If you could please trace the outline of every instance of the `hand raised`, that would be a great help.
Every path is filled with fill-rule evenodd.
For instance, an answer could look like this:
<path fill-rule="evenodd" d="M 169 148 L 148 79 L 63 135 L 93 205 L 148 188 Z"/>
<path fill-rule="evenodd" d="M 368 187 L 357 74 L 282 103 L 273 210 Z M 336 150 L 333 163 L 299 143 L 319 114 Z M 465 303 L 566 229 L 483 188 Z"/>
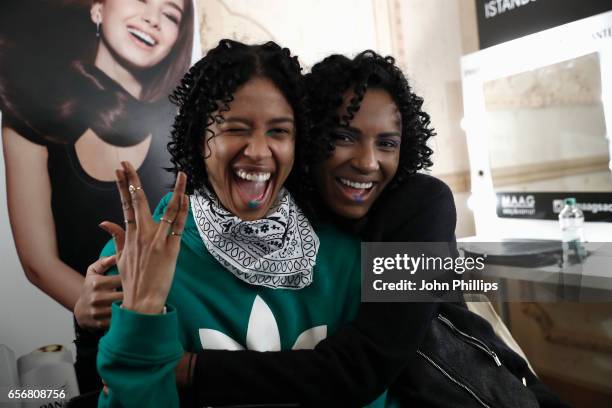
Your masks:
<path fill-rule="evenodd" d="M 110 222 L 105 222 L 100 225 L 114 236 L 117 246 L 117 263 L 124 293 L 123 307 L 140 313 L 152 314 L 159 313 L 163 310 L 173 279 L 180 246 L 181 235 L 184 228 L 188 207 L 188 198 L 185 194 L 186 176 L 183 172 L 178 173 L 172 197 L 159 224 L 152 219 L 146 196 L 137 173 L 130 163 L 122 162 L 122 169 L 116 170 L 116 179 L 121 198 L 126 227 L 125 231 L 119 226 Z"/>

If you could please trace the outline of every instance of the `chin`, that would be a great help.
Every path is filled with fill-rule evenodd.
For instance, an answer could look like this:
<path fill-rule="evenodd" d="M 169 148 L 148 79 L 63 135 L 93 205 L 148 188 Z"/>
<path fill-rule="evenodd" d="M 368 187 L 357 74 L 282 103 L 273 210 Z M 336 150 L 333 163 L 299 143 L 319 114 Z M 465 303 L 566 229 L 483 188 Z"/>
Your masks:
<path fill-rule="evenodd" d="M 235 215 L 239 218 L 244 221 L 253 221 L 265 218 L 267 212 L 255 211 L 243 210 L 245 211 L 240 211 L 235 213 L 234 215 Z"/>
<path fill-rule="evenodd" d="M 138 70 L 144 71 L 152 68 L 156 66 L 158 62 L 144 61 L 141 59 L 134 60 L 133 58 L 131 59 L 127 59 L 129 65 Z"/>
<path fill-rule="evenodd" d="M 125 49 L 123 53 L 119 54 L 122 60 L 129 66 L 137 70 L 145 70 L 150 69 L 156 66 L 161 60 L 151 55 L 138 55 L 139 52 L 143 51 L 139 49 L 136 49 L 132 52 L 128 52 L 130 51 Z"/>
<path fill-rule="evenodd" d="M 354 219 L 356 220 L 364 217 L 368 213 L 368 208 L 359 207 L 358 208 L 337 207 L 333 209 L 336 214 L 344 218 L 349 219 Z"/>

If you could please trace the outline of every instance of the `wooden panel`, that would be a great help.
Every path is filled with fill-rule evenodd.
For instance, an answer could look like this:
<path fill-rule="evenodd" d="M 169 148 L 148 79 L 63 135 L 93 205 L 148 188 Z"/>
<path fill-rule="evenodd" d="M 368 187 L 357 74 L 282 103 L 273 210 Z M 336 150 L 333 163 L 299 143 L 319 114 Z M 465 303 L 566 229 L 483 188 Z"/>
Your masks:
<path fill-rule="evenodd" d="M 561 383 L 571 384 L 584 390 L 588 390 L 595 397 L 607 396 L 612 402 L 612 303 L 537 303 L 509 303 L 512 333 L 532 364 L 537 374 L 547 378 L 552 378 Z"/>
<path fill-rule="evenodd" d="M 455 193 L 461 193 L 470 191 L 470 186 L 471 180 L 469 171 L 462 171 L 460 172 L 451 173 L 443 174 L 435 174 L 435 176 L 445 182 L 451 189 Z"/>
<path fill-rule="evenodd" d="M 580 159 L 552 161 L 527 165 L 498 168 L 491 168 L 492 178 L 495 188 L 507 185 L 523 184 L 535 181 L 552 179 L 604 171 L 608 171 L 609 168 L 608 155 L 600 155 L 602 156 L 580 158 Z"/>

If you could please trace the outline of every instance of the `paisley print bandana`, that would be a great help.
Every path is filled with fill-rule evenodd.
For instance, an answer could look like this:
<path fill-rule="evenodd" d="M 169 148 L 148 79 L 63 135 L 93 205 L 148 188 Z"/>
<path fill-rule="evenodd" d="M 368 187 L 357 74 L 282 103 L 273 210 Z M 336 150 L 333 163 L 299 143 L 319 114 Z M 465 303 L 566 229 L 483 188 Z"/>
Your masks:
<path fill-rule="evenodd" d="M 313 271 L 319 246 L 319 240 L 310 223 L 287 190 L 283 188 L 270 210 L 265 218 L 252 221 L 243 221 L 223 207 L 214 193 L 205 188 L 202 194 L 196 192 L 190 196 L 191 209 L 201 238 L 206 248 L 218 262 L 238 278 L 247 283 L 277 289 L 301 289 L 310 285 L 313 279 Z"/>

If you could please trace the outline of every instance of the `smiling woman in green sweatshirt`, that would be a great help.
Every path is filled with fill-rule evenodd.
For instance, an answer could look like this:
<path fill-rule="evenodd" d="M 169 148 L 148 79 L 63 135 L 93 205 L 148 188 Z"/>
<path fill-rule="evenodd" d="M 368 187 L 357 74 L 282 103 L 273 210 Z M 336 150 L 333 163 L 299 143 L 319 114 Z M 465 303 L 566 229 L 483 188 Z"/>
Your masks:
<path fill-rule="evenodd" d="M 138 176 L 128 162 L 116 174 L 123 205 L 126 231 L 114 224 L 105 223 L 104 227 L 115 236 L 117 258 L 124 294 L 122 306 L 114 305 L 110 330 L 101 340 L 98 361 L 99 372 L 110 392 L 100 395 L 99 406 L 175 406 L 179 404 L 174 369 L 184 350 L 196 352 L 203 349 L 273 351 L 311 348 L 357 316 L 360 295 L 359 242 L 328 224 L 312 226 L 283 184 L 299 192 L 298 182 L 289 177 L 294 161 L 296 140 L 306 134 L 305 92 L 298 62 L 288 51 L 273 43 L 257 46 L 248 46 L 232 41 L 224 40 L 191 69 L 173 97 L 180 108 L 169 147 L 177 175 L 174 193 L 165 197 L 151 216 Z M 115 252 L 115 244 L 108 244 L 101 255 L 108 256 Z M 375 403 L 384 405 L 385 394 L 381 389 L 382 397 Z"/>

